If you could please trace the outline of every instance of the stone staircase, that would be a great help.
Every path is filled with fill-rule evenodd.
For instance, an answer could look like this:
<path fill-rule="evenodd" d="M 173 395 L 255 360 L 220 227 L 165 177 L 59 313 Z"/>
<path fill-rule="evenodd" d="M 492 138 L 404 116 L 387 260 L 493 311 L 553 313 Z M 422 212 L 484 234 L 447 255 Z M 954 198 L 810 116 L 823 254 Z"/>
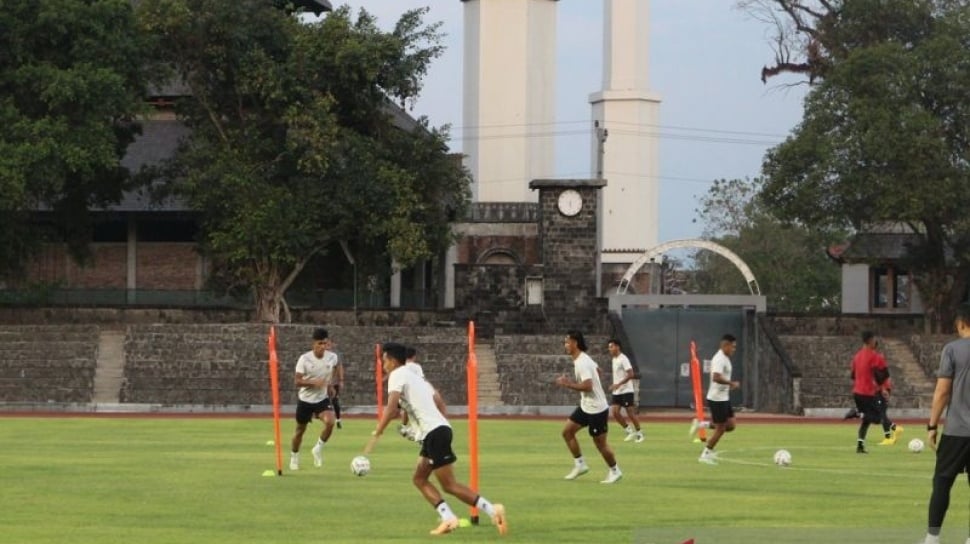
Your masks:
<path fill-rule="evenodd" d="M 125 331 L 121 329 L 102 329 L 99 334 L 97 362 L 94 378 L 94 388 L 92 402 L 99 403 L 118 403 L 124 375 L 125 357 L 124 345 L 125 339 Z"/>
<path fill-rule="evenodd" d="M 479 341 L 475 346 L 475 352 L 477 361 L 478 375 L 478 402 L 480 407 L 503 406 L 501 390 L 494 348 L 492 344 Z"/>
<path fill-rule="evenodd" d="M 931 404 L 936 381 L 927 374 L 914 355 L 910 345 L 901 340 L 887 337 L 881 337 L 879 349 L 883 352 L 889 366 L 895 389 L 894 394 L 899 406 L 905 406 L 915 408 L 929 408 Z"/>

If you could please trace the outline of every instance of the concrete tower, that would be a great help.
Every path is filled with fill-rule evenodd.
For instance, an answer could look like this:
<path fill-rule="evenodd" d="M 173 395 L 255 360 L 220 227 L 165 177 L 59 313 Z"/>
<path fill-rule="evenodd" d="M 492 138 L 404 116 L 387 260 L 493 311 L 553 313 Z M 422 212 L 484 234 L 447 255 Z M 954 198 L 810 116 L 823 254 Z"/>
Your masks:
<path fill-rule="evenodd" d="M 633 262 L 642 252 L 658 243 L 658 142 L 656 137 L 660 97 L 649 91 L 648 66 L 649 29 L 648 0 L 604 0 L 604 33 L 603 90 L 590 95 L 593 122 L 600 126 L 593 138 L 592 153 L 593 177 L 601 177 L 609 181 L 602 194 L 603 201 L 601 210 L 604 277 L 604 289 L 617 269 Z"/>
<path fill-rule="evenodd" d="M 528 188 L 529 180 L 552 177 L 554 170 L 554 142 L 556 39 L 556 0 L 462 0 L 464 4 L 463 147 L 467 166 L 474 177 L 473 200 L 485 202 L 536 202 L 537 194 Z"/>

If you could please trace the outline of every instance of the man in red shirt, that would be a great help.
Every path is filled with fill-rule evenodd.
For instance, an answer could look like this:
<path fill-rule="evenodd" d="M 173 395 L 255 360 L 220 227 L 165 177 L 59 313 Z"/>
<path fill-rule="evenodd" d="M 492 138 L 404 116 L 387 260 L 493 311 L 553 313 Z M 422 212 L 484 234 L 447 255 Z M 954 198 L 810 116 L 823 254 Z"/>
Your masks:
<path fill-rule="evenodd" d="M 873 331 L 864 331 L 861 336 L 863 344 L 862 348 L 854 355 L 852 363 L 853 395 L 857 410 L 862 420 L 859 426 L 856 453 L 868 453 L 865 448 L 865 440 L 869 425 L 882 422 L 882 414 L 878 396 L 888 395 L 888 390 L 883 390 L 883 384 L 889 385 L 887 381 L 889 377 L 888 367 L 883 356 L 876 351 L 877 341 Z"/>

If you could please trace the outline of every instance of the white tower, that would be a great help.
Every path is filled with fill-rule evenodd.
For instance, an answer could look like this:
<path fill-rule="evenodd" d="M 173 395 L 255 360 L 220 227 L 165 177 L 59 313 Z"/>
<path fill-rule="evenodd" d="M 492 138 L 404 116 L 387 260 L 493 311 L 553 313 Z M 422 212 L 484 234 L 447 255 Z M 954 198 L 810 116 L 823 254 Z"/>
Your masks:
<path fill-rule="evenodd" d="M 556 38 L 556 0 L 462 0 L 464 4 L 463 152 L 466 156 L 466 164 L 473 176 L 473 200 L 487 202 L 535 202 L 539 195 L 527 186 L 532 179 L 549 178 L 554 175 L 554 142 Z"/>
<path fill-rule="evenodd" d="M 660 97 L 649 91 L 648 69 L 649 19 L 649 0 L 604 0 L 604 39 L 603 90 L 590 95 L 593 121 L 600 126 L 600 134 L 605 140 L 594 133 L 592 155 L 593 177 L 601 176 L 608 181 L 602 192 L 603 204 L 601 208 L 602 262 L 608 270 L 610 263 L 631 264 L 643 251 L 658 244 L 658 146 L 656 137 Z"/>

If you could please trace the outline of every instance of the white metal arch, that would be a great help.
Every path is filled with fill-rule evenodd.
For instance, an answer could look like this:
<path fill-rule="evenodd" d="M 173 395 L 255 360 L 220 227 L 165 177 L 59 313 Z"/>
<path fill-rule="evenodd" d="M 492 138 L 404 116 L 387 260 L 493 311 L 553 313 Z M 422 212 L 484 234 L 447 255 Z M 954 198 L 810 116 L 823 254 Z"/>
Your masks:
<path fill-rule="evenodd" d="M 733 252 L 723 246 L 707 240 L 697 239 L 686 239 L 665 242 L 647 250 L 635 261 L 631 265 L 621 279 L 616 292 L 621 295 L 626 294 L 630 283 L 637 272 L 646 264 L 657 257 L 671 250 L 687 248 L 705 249 L 721 255 L 730 261 L 741 272 L 745 279 L 751 294 L 760 295 L 760 289 L 754 276 L 747 264 Z"/>

